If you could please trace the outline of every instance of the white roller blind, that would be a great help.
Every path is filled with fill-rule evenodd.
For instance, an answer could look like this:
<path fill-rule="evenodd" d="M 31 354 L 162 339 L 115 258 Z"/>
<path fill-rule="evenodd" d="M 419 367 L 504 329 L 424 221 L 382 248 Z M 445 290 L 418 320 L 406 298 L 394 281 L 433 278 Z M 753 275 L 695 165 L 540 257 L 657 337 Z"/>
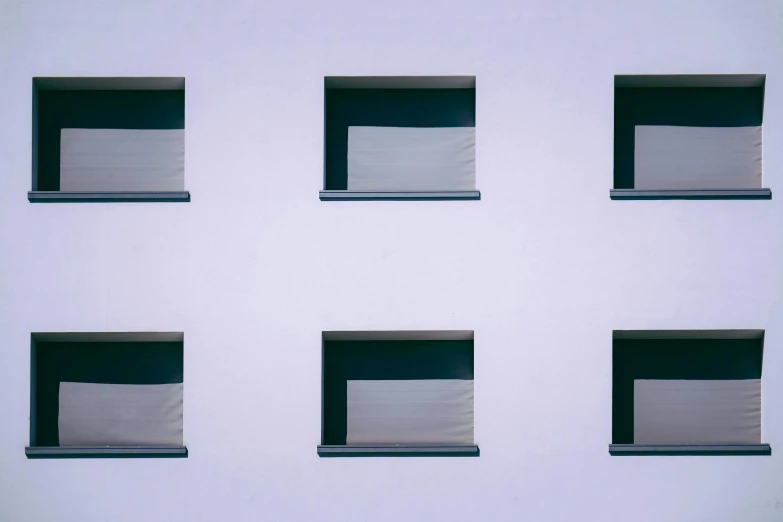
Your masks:
<path fill-rule="evenodd" d="M 638 189 L 733 189 L 762 188 L 762 127 L 692 127 L 670 126 L 635 126 L 634 187 Z"/>
<path fill-rule="evenodd" d="M 74 446 L 134 445 L 148 446 L 165 445 L 181 446 L 183 438 L 183 384 L 132 385 L 61 382 L 59 393 L 59 442 L 61 446 Z"/>
<path fill-rule="evenodd" d="M 347 444 L 473 444 L 474 390 L 472 380 L 348 380 L 347 385 Z"/>
<path fill-rule="evenodd" d="M 369 191 L 408 191 L 475 190 L 475 127 L 434 128 L 364 127 L 348 127 L 348 190 Z"/>
<path fill-rule="evenodd" d="M 744 380 L 634 380 L 634 444 L 758 444 L 761 440 L 761 381 L 757 379 Z"/>
<path fill-rule="evenodd" d="M 62 129 L 60 155 L 60 191 L 184 191 L 184 130 L 74 129 Z"/>

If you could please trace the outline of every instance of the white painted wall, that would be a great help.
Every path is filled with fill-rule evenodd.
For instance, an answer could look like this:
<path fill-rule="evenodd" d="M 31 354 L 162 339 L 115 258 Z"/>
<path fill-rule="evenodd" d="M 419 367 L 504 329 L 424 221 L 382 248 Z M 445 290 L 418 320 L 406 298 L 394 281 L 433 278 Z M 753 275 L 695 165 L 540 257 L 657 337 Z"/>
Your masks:
<path fill-rule="evenodd" d="M 649 2 L 560 0 L 306 1 L 139 0 L 131 2 L 0 0 L 0 518 L 3 522 L 98 521 L 521 521 L 779 521 L 783 519 L 783 77 L 783 4 L 778 0 L 660 0 Z M 29 436 L 29 335 L 31 331 L 98 331 L 160 330 L 185 332 L 185 438 L 189 459 L 27 460 L 23 452 Z M 320 427 L 320 331 L 365 329 L 475 329 L 476 458 L 317 458 Z M 25 196 L 31 185 L 31 76 L 186 76 L 186 187 L 193 195 L 189 204 L 29 204 Z M 773 445 L 770 457 L 611 457 L 611 330 L 632 329 L 765 328 L 762 438 Z M 441 202 L 321 202 L 324 75 L 439 75 L 477 75 L 477 184 L 482 200 Z M 612 201 L 613 74 L 766 73 L 764 185 L 773 189 L 772 201 Z"/>

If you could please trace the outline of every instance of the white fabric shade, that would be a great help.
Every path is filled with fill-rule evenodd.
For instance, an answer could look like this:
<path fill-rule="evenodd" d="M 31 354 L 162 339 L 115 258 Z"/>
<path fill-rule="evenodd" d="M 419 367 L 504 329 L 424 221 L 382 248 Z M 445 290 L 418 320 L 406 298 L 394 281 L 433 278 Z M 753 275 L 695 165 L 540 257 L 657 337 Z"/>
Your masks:
<path fill-rule="evenodd" d="M 425 128 L 377 127 L 359 127 L 353 126 L 348 128 L 348 190 L 367 191 L 450 191 L 475 190 L 475 127 Z"/>
<path fill-rule="evenodd" d="M 121 446 L 125 445 L 156 446 L 181 446 L 183 439 L 183 384 L 137 385 L 61 382 L 59 393 L 59 442 L 61 446 Z"/>
<path fill-rule="evenodd" d="M 634 188 L 641 189 L 744 189 L 762 187 L 762 127 L 695 127 L 673 126 L 635 126 L 634 171 Z"/>
<path fill-rule="evenodd" d="M 60 191 L 184 191 L 184 130 L 80 129 L 62 129 L 60 155 Z"/>
<path fill-rule="evenodd" d="M 346 444 L 473 444 L 474 424 L 474 380 L 443 379 L 445 380 L 347 380 L 347 429 Z"/>
<path fill-rule="evenodd" d="M 742 380 L 634 380 L 634 444 L 757 444 L 761 442 L 761 379 Z"/>

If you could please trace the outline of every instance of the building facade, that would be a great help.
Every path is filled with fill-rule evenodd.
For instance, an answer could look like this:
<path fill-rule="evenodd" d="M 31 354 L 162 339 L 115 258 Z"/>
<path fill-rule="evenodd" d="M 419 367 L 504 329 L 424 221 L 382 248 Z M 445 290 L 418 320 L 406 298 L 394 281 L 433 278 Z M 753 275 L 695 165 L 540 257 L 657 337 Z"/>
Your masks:
<path fill-rule="evenodd" d="M 279 520 L 304 521 L 481 520 L 485 521 L 783 521 L 783 327 L 783 207 L 777 192 L 783 159 L 783 4 L 775 0 L 630 3 L 609 1 L 371 2 L 146 1 L 120 2 L 1 0 L 0 10 L 0 387 L 0 520 L 10 522 Z M 330 413 L 325 405 L 325 352 L 331 332 L 383 332 L 403 342 L 422 333 L 462 332 L 472 343 L 472 440 L 481 451 L 468 455 L 348 456 L 319 454 Z M 34 451 L 40 433 L 40 342 L 68 342 L 66 334 L 90 334 L 89 342 L 181 342 L 181 435 L 187 458 L 41 458 Z M 760 379 L 760 441 L 772 451 L 706 452 L 686 455 L 610 454 L 610 443 L 632 443 L 618 434 L 617 340 L 668 338 L 762 340 L 763 357 L 751 378 Z M 335 200 L 329 196 L 328 91 L 347 87 L 339 78 L 359 78 L 357 87 L 474 89 L 474 188 L 480 196 Z M 40 201 L 58 187 L 41 185 L 49 156 L 44 147 L 41 92 L 150 90 L 150 86 L 184 94 L 184 190 L 168 200 Z M 636 186 L 618 180 L 618 89 L 758 89 L 756 120 L 703 126 L 763 128 L 763 156 L 756 150 L 748 192 L 670 196 L 621 192 Z M 698 114 L 719 113 L 732 103 L 714 102 Z M 425 77 L 450 77 L 446 84 L 426 85 Z M 67 164 L 54 158 L 62 186 Z M 641 153 L 637 147 L 633 166 L 639 182 Z M 142 335 L 135 338 L 100 338 L 105 333 Z M 153 331 L 182 337 L 143 337 Z M 81 115 L 82 107 L 57 102 Z"/>

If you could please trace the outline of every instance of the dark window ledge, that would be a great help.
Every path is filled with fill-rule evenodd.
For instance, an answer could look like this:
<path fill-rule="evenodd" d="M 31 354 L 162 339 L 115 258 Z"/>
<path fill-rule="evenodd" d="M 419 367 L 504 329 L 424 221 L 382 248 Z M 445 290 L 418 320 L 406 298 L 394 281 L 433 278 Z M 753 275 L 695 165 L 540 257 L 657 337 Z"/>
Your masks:
<path fill-rule="evenodd" d="M 187 191 L 150 191 L 128 192 L 72 192 L 50 191 L 30 191 L 28 194 L 28 200 L 33 203 L 46 202 L 190 202 L 190 193 Z"/>
<path fill-rule="evenodd" d="M 372 191 L 327 190 L 319 191 L 320 200 L 325 201 L 352 200 L 480 200 L 480 191 Z"/>
<path fill-rule="evenodd" d="M 765 188 L 757 189 L 726 189 L 692 190 L 658 190 L 636 189 L 610 189 L 610 198 L 614 200 L 635 200 L 644 199 L 653 200 L 676 199 L 771 199 L 771 189 Z"/>
<path fill-rule="evenodd" d="M 317 452 L 320 457 L 345 457 L 402 456 L 479 456 L 480 452 L 478 445 L 318 445 Z"/>
<path fill-rule="evenodd" d="M 188 458 L 188 448 L 184 446 L 78 446 L 58 447 L 25 447 L 25 455 L 30 459 L 53 458 Z"/>
<path fill-rule="evenodd" d="M 769 444 L 731 445 L 698 445 L 694 444 L 662 445 L 636 444 L 609 444 L 609 453 L 616 456 L 631 455 L 639 456 L 652 455 L 672 456 L 678 455 L 771 455 L 771 448 Z"/>

